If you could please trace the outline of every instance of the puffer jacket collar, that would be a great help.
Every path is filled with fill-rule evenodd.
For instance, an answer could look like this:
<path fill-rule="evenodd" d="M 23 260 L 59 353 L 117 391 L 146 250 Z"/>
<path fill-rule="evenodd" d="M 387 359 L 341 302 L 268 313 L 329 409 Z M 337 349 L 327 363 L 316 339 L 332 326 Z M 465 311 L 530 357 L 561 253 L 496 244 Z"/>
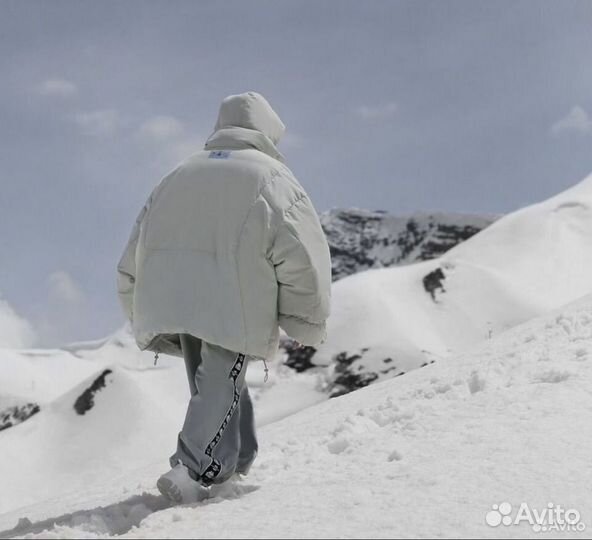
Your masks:
<path fill-rule="evenodd" d="M 218 129 L 207 141 L 205 145 L 205 150 L 226 149 L 241 149 L 254 148 L 274 158 L 281 162 L 284 162 L 284 157 L 277 149 L 271 139 L 261 132 L 253 129 L 235 126 Z"/>

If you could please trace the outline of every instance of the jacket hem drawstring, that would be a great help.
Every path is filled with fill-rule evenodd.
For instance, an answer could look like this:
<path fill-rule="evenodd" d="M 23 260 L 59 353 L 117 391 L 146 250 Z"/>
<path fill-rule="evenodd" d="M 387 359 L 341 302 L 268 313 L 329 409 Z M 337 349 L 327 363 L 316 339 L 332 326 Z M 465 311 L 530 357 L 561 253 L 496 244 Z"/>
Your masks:
<path fill-rule="evenodd" d="M 263 358 L 264 370 L 265 373 L 264 378 L 264 383 L 267 383 L 269 378 L 269 371 L 266 360 L 264 359 Z"/>

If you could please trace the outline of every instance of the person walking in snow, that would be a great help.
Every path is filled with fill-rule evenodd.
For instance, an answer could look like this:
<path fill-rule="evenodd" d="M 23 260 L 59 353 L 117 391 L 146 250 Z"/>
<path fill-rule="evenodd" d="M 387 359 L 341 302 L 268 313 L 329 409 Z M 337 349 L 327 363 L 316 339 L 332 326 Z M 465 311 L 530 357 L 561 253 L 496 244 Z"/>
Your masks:
<path fill-rule="evenodd" d="M 118 295 L 140 349 L 184 357 L 191 396 L 175 453 L 170 459 L 171 470 L 159 478 L 156 485 L 164 496 L 181 504 L 206 498 L 209 486 L 227 481 L 234 473 L 247 474 L 258 450 L 252 403 L 244 379 L 249 360 L 269 360 L 277 353 L 280 327 L 299 344 L 315 346 L 325 340 L 330 306 L 331 263 L 328 245 L 312 202 L 284 161 L 276 146 L 286 127 L 264 97 L 254 91 L 228 97 L 222 102 L 214 132 L 203 149 L 185 160 L 158 184 L 140 213 L 118 266 Z"/>

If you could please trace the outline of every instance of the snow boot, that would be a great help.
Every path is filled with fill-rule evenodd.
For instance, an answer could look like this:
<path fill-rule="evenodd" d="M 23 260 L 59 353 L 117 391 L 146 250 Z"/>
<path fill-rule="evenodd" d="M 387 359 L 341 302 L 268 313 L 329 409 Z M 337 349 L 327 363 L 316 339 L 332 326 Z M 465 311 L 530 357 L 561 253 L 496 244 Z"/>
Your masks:
<path fill-rule="evenodd" d="M 180 462 L 168 472 L 162 475 L 157 482 L 157 488 L 164 497 L 177 504 L 188 504 L 202 501 L 209 496 L 209 489 L 204 486 L 190 476 L 188 468 Z"/>

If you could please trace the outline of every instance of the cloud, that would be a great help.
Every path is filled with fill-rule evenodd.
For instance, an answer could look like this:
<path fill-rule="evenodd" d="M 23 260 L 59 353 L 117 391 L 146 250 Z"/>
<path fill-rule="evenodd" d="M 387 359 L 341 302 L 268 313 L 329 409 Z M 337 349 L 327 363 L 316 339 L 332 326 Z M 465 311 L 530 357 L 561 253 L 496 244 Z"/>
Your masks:
<path fill-rule="evenodd" d="M 163 149 L 163 157 L 165 161 L 169 166 L 173 166 L 193 154 L 203 149 L 206 139 L 205 137 L 197 136 L 186 136 L 167 145 Z"/>
<path fill-rule="evenodd" d="M 85 301 L 85 296 L 81 288 L 67 272 L 63 271 L 56 271 L 49 275 L 47 280 L 50 302 L 60 305 L 79 306 Z"/>
<path fill-rule="evenodd" d="M 42 95 L 47 96 L 65 98 L 72 97 L 78 93 L 78 87 L 73 82 L 59 78 L 52 78 L 44 81 L 38 85 L 37 92 Z"/>
<path fill-rule="evenodd" d="M 23 348 L 30 347 L 34 342 L 36 337 L 32 327 L 28 321 L 18 315 L 6 301 L 0 298 L 0 347 L 13 348 Z"/>
<path fill-rule="evenodd" d="M 123 121 L 119 113 L 113 109 L 100 110 L 76 113 L 73 118 L 74 122 L 79 126 L 84 134 L 99 137 L 108 136 L 113 134 L 122 126 Z"/>
<path fill-rule="evenodd" d="M 391 117 L 399 110 L 395 102 L 390 102 L 380 105 L 364 105 L 357 107 L 353 112 L 360 118 L 367 121 L 378 120 Z"/>
<path fill-rule="evenodd" d="M 551 133 L 554 135 L 560 135 L 571 132 L 583 135 L 592 133 L 592 120 L 585 109 L 579 106 L 574 106 L 567 115 L 556 122 L 551 128 Z"/>
<path fill-rule="evenodd" d="M 170 168 L 197 151 L 203 149 L 206 137 L 189 131 L 182 121 L 171 115 L 157 115 L 147 119 L 140 124 L 135 133 L 136 140 L 144 146 L 144 151 L 150 151 L 156 158 L 153 165 L 160 170 Z"/>
<path fill-rule="evenodd" d="M 60 270 L 52 273 L 46 278 L 47 295 L 44 302 L 40 305 L 35 322 L 41 345 L 46 347 L 59 346 L 77 339 L 88 327 L 90 319 L 89 314 L 89 304 L 87 296 L 73 277 L 66 271 Z"/>
<path fill-rule="evenodd" d="M 159 115 L 148 119 L 141 124 L 138 130 L 138 135 L 142 138 L 158 141 L 167 140 L 179 137 L 183 135 L 185 130 L 183 123 L 173 116 Z"/>

